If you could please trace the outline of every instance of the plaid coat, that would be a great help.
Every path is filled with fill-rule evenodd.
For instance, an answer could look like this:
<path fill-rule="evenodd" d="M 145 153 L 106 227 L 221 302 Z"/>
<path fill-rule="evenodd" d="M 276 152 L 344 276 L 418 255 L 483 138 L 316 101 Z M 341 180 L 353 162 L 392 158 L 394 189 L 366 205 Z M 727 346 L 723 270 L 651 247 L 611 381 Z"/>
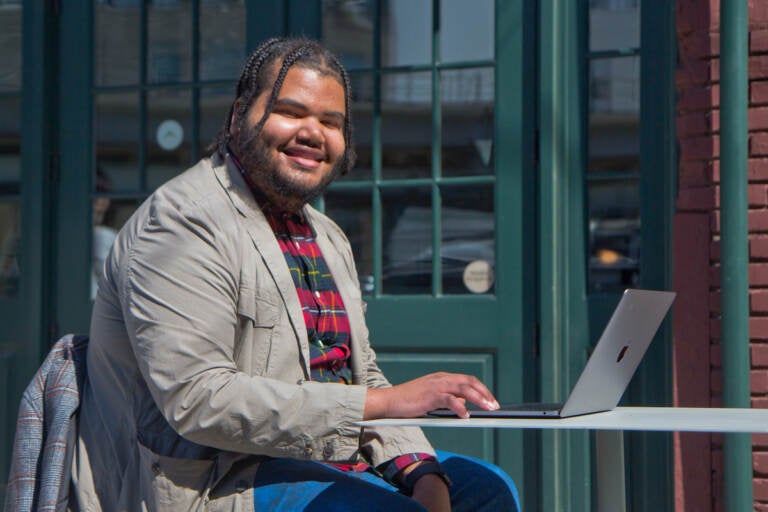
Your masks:
<path fill-rule="evenodd" d="M 22 395 L 18 416 L 11 469 L 8 482 L 5 506 L 6 511 L 31 511 L 64 510 L 68 509 L 70 470 L 75 444 L 77 426 L 76 415 L 79 407 L 85 372 L 85 359 L 88 336 L 70 334 L 56 342 Z"/>

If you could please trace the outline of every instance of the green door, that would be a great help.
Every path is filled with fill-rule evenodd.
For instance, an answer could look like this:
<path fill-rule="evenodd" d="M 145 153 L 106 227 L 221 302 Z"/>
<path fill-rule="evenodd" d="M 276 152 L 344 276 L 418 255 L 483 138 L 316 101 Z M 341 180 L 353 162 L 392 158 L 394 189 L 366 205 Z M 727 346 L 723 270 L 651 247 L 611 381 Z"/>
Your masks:
<path fill-rule="evenodd" d="M 354 249 L 364 295 L 372 341 L 382 368 L 394 384 L 437 370 L 471 373 L 482 379 L 505 402 L 534 397 L 525 384 L 535 378 L 533 331 L 534 305 L 522 299 L 533 295 L 535 267 L 526 267 L 533 247 L 532 168 L 533 143 L 523 127 L 533 119 L 523 104 L 524 89 L 533 75 L 521 72 L 531 63 L 522 57 L 525 33 L 520 28 L 524 13 L 522 6 L 490 0 L 327 1 L 322 1 L 321 39 L 339 54 L 350 71 L 354 96 L 353 115 L 359 160 L 351 174 L 332 186 L 324 198 L 324 208 L 349 235 Z M 523 433 L 485 430 L 426 429 L 435 447 L 460 452 L 500 463 L 523 488 L 534 489 L 536 466 L 532 449 L 527 467 Z"/>

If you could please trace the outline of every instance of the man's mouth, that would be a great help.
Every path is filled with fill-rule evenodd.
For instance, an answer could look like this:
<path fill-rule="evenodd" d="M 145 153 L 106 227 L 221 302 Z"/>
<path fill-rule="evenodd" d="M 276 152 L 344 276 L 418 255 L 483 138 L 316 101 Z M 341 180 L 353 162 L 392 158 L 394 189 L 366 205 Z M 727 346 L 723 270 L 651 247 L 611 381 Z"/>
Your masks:
<path fill-rule="evenodd" d="M 325 153 L 319 150 L 307 147 L 290 146 L 282 151 L 290 161 L 301 167 L 309 169 L 316 169 L 325 159 Z"/>

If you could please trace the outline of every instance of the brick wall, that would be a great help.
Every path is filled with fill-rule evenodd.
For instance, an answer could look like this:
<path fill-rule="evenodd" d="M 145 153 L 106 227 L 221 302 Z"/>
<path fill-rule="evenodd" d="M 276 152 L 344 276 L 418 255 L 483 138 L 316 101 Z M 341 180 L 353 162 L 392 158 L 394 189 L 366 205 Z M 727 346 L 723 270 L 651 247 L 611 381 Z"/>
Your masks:
<path fill-rule="evenodd" d="M 676 382 L 683 382 L 688 395 L 676 389 L 676 402 L 680 405 L 721 405 L 720 329 L 719 214 L 719 0 L 677 0 L 677 26 L 679 58 L 676 82 L 678 96 L 677 111 L 677 133 L 679 148 L 679 193 L 677 202 L 676 227 L 698 226 L 701 235 L 707 237 L 708 251 L 700 247 L 696 252 L 697 239 L 677 228 L 675 234 L 675 268 L 684 275 L 693 258 L 705 259 L 710 272 L 702 272 L 700 279 L 706 281 L 709 293 L 705 299 L 695 297 L 697 283 L 675 277 L 675 285 L 680 297 L 676 306 L 675 339 L 675 360 Z M 768 0 L 749 0 L 749 142 L 748 193 L 750 313 L 751 393 L 753 407 L 768 407 Z M 722 510 L 722 436 L 690 437 L 678 435 L 675 442 L 676 510 Z M 755 510 L 768 511 L 768 435 L 755 435 L 753 439 L 753 454 Z M 701 358 L 704 353 L 708 370 L 700 379 L 691 379 L 691 358 Z M 694 337 L 685 325 L 685 319 L 703 318 L 705 310 L 709 320 L 706 329 L 699 329 Z M 708 468 L 712 478 L 702 483 L 701 465 Z M 708 226 L 701 228 L 703 218 Z"/>

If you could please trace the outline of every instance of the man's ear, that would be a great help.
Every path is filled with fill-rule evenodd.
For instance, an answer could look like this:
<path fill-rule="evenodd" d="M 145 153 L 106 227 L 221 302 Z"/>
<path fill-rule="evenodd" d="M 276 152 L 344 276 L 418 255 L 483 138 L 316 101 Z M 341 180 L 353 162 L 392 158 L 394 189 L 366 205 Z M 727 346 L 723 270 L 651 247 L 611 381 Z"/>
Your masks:
<path fill-rule="evenodd" d="M 241 104 L 242 100 L 238 98 L 234 103 L 232 107 L 231 115 L 229 125 L 229 130 L 230 134 L 234 134 L 238 125 L 237 121 L 238 119 L 238 111 Z"/>

